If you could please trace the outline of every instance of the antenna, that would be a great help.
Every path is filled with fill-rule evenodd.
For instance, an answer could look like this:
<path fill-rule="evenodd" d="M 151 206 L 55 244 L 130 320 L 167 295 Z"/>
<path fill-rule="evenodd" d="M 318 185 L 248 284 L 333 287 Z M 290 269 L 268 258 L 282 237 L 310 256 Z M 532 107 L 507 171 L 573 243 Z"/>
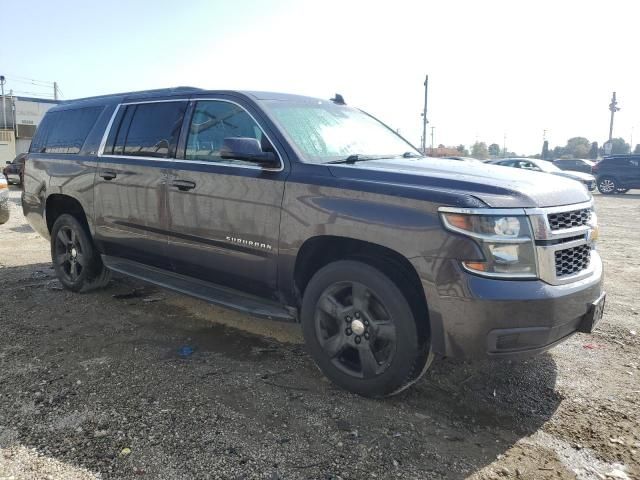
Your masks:
<path fill-rule="evenodd" d="M 346 105 L 346 104 L 342 95 L 338 93 L 336 93 L 334 98 L 329 99 L 334 103 L 338 105 Z"/>

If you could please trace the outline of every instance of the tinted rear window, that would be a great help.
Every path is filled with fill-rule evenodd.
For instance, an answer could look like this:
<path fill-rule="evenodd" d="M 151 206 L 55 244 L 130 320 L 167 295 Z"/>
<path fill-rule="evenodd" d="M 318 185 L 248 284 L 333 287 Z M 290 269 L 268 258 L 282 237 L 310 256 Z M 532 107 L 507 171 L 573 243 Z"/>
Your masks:
<path fill-rule="evenodd" d="M 181 100 L 180 102 L 163 102 L 144 104 L 128 105 L 118 128 L 113 153 L 117 155 L 140 156 L 163 158 L 169 158 L 174 157 L 187 103 Z"/>
<path fill-rule="evenodd" d="M 104 107 L 100 106 L 53 112 L 47 114 L 39 126 L 30 148 L 30 152 L 45 153 L 78 154 L 97 119 Z"/>

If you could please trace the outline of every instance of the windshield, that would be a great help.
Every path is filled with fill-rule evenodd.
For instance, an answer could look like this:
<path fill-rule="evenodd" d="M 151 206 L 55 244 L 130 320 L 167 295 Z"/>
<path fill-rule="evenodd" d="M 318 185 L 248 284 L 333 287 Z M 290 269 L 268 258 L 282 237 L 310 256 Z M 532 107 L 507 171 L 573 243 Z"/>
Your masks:
<path fill-rule="evenodd" d="M 263 105 L 300 153 L 305 161 L 313 163 L 323 163 L 340 160 L 356 154 L 361 157 L 396 157 L 408 153 L 420 155 L 413 147 L 390 129 L 374 118 L 354 108 L 322 101 L 313 102 L 263 101 Z"/>

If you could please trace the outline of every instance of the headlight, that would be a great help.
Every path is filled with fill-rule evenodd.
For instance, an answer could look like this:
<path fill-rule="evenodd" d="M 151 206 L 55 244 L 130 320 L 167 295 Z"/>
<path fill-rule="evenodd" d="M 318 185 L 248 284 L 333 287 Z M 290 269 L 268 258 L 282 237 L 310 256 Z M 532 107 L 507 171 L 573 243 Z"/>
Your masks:
<path fill-rule="evenodd" d="M 537 278 L 535 251 L 533 237 L 529 220 L 527 216 L 458 213 L 454 212 L 441 212 L 442 217 L 445 227 L 452 231 L 466 235 L 474 239 L 480 247 L 485 257 L 484 261 L 467 261 L 461 259 L 464 267 L 471 272 L 487 276 L 515 278 Z"/>

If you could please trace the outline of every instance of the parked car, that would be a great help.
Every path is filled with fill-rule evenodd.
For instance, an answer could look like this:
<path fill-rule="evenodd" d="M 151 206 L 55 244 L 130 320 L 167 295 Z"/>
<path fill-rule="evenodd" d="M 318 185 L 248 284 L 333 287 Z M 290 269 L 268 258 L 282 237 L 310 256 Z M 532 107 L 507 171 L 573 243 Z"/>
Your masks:
<path fill-rule="evenodd" d="M 627 192 L 631 189 L 640 188 L 640 155 L 634 154 L 629 155 L 617 155 L 606 157 L 594 166 L 593 171 L 597 178 L 598 190 L 604 194 L 612 194 L 617 193 L 622 194 Z"/>
<path fill-rule="evenodd" d="M 450 160 L 462 161 L 474 163 L 483 163 L 483 161 L 481 160 L 476 159 L 472 157 L 456 156 L 448 156 L 446 157 L 442 157 L 442 158 Z"/>
<path fill-rule="evenodd" d="M 590 332 L 601 318 L 604 305 L 601 258 L 593 247 L 598 228 L 591 195 L 573 180 L 550 175 L 541 182 L 530 173 L 470 162 L 423 158 L 412 145 L 375 118 L 345 104 L 339 96 L 331 101 L 285 94 L 206 90 L 183 88 L 106 96 L 68 102 L 49 109 L 38 128 L 25 164 L 23 210 L 32 227 L 50 241 L 54 269 L 63 286 L 78 293 L 106 285 L 112 270 L 256 316 L 301 323 L 308 351 L 325 375 L 338 385 L 361 395 L 377 397 L 394 394 L 416 382 L 436 355 L 473 358 L 520 358 L 543 352 L 578 331 Z"/>
<path fill-rule="evenodd" d="M 591 160 L 583 159 L 557 159 L 552 161 L 554 165 L 562 170 L 584 172 L 582 173 L 592 174 L 592 169 L 596 162 Z"/>
<path fill-rule="evenodd" d="M 10 216 L 8 198 L 8 186 L 7 182 L 4 178 L 0 177 L 0 225 L 5 223 L 9 220 Z"/>
<path fill-rule="evenodd" d="M 24 161 L 27 153 L 22 153 L 17 155 L 13 161 L 6 162 L 6 166 L 3 170 L 3 173 L 6 178 L 8 183 L 12 184 L 22 185 L 23 179 L 23 175 Z"/>
<path fill-rule="evenodd" d="M 505 159 L 496 160 L 490 163 L 498 165 L 522 169 L 531 171 L 548 173 L 554 175 L 566 177 L 580 182 L 590 191 L 595 191 L 596 187 L 596 181 L 594 176 L 586 173 L 569 171 L 564 171 L 557 167 L 549 161 L 525 158 L 507 158 Z"/>

